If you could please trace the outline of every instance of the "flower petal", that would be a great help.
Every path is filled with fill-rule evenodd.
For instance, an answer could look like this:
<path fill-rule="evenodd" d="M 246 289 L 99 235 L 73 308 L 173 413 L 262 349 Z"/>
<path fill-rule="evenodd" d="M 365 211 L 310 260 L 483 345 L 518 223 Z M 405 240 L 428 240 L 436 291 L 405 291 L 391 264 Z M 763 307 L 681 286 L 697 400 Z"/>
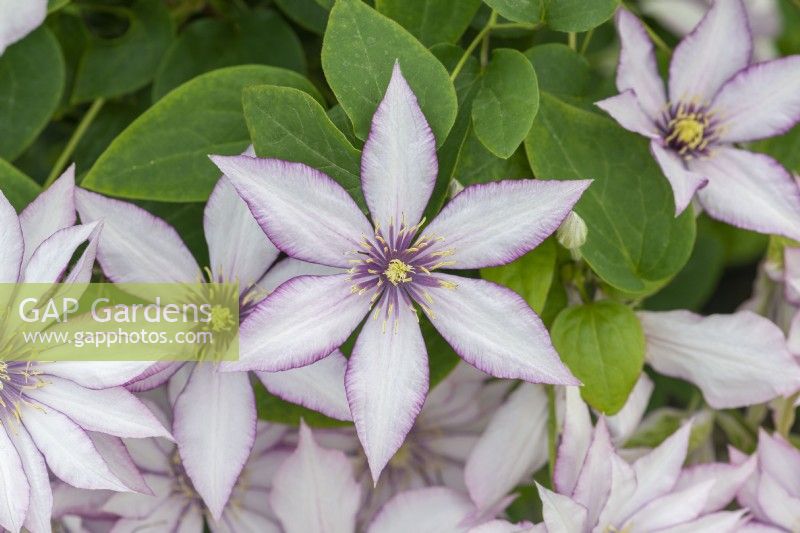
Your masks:
<path fill-rule="evenodd" d="M 710 103 L 723 84 L 736 73 L 748 66 L 752 53 L 752 40 L 746 12 L 741 0 L 728 0 L 714 3 L 695 29 L 681 41 L 674 51 L 670 66 L 669 99 L 672 103 L 691 102 Z"/>
<path fill-rule="evenodd" d="M 0 12 L 4 14 L 0 21 L 0 56 L 8 46 L 20 40 L 43 23 L 47 13 L 47 0 L 31 0 L 23 2 L 17 2 L 13 0 L 0 0 Z"/>
<path fill-rule="evenodd" d="M 534 248 L 557 229 L 590 184 L 591 180 L 507 180 L 467 187 L 451 200 L 423 232 L 443 239 L 431 246 L 429 252 L 453 250 L 445 259 L 454 263 L 447 268 L 465 269 L 480 268 L 509 263 Z"/>
<path fill-rule="evenodd" d="M 257 372 L 256 375 L 271 393 L 286 400 L 320 412 L 330 417 L 342 420 L 352 420 L 344 385 L 347 360 L 339 350 L 335 350 L 332 354 L 310 365 L 280 372 Z"/>
<path fill-rule="evenodd" d="M 635 524 L 636 530 L 644 532 L 656 531 L 696 519 L 700 516 L 704 507 L 714 482 L 708 481 L 677 491 L 668 493 L 661 497 L 650 501 L 628 519 L 630 524 Z"/>
<path fill-rule="evenodd" d="M 211 156 L 212 160 L 230 180 L 250 209 L 258 223 L 273 243 L 284 252 L 293 257 L 307 261 L 345 268 L 349 267 L 347 253 L 360 249 L 361 235 L 371 235 L 373 230 L 366 218 L 346 191 L 328 176 L 306 165 L 272 159 L 262 159 L 245 156 Z"/>
<path fill-rule="evenodd" d="M 17 451 L 7 433 L 9 426 L 4 424 L 0 431 L 0 526 L 14 533 L 18 533 L 22 526 L 28 509 L 30 488 L 26 474 Z"/>
<path fill-rule="evenodd" d="M 259 289 L 269 294 L 273 292 L 276 288 L 285 282 L 293 278 L 304 275 L 319 275 L 341 274 L 347 272 L 341 268 L 322 265 L 287 257 L 275 263 L 257 283 Z"/>
<path fill-rule="evenodd" d="M 690 165 L 691 170 L 704 175 L 709 181 L 708 185 L 698 191 L 699 200 L 707 212 L 713 217 L 736 226 L 768 234 L 778 234 L 800 240 L 800 189 L 790 174 L 776 161 L 768 156 L 726 147 L 718 147 L 710 158 L 693 160 Z"/>
<path fill-rule="evenodd" d="M 370 297 L 352 292 L 346 273 L 326 276 L 299 276 L 285 283 L 255 308 L 240 328 L 240 361 L 222 363 L 223 370 L 256 370 L 273 372 L 295 368 L 313 363 L 328 355 L 345 341 L 369 311 Z"/>
<path fill-rule="evenodd" d="M 52 283 L 61 279 L 78 247 L 87 240 L 97 238 L 98 222 L 94 222 L 87 224 L 68 227 L 57 231 L 46 239 L 36 250 L 24 268 L 23 278 L 26 283 Z"/>
<path fill-rule="evenodd" d="M 621 43 L 619 62 L 617 69 L 616 84 L 619 91 L 624 92 L 632 88 L 642 109 L 649 118 L 651 122 L 659 119 L 666 105 L 666 98 L 664 84 L 659 74 L 654 52 L 653 44 L 640 20 L 634 15 L 625 9 L 619 9 L 615 18 L 615 22 Z"/>
<path fill-rule="evenodd" d="M 299 443 L 294 453 L 286 459 L 274 476 L 272 492 L 270 496 L 271 507 L 280 520 L 286 533 L 303 533 L 316 532 L 347 533 L 355 531 L 356 514 L 359 508 L 361 491 L 353 476 L 352 465 L 343 452 L 322 448 L 315 442 L 312 432 L 305 424 L 301 423 Z"/>
<path fill-rule="evenodd" d="M 204 211 L 204 229 L 209 250 L 210 266 L 215 279 L 220 279 L 239 282 L 241 292 L 260 279 L 279 254 L 278 249 L 271 243 L 255 220 L 246 203 L 242 200 L 229 180 L 223 175 L 210 195 Z"/>
<path fill-rule="evenodd" d="M 101 389 L 124 385 L 145 372 L 152 366 L 153 362 L 136 362 L 98 361 L 88 365 L 83 361 L 58 361 L 60 362 L 39 363 L 39 368 L 46 374 L 65 378 L 89 389 Z"/>
<path fill-rule="evenodd" d="M 707 402 L 715 409 L 739 407 L 768 401 L 778 396 L 791 394 L 800 388 L 800 369 L 788 351 L 782 331 L 767 319 L 745 310 L 731 315 L 715 315 L 703 317 L 687 311 L 641 312 L 637 314 L 643 326 L 647 341 L 647 362 L 660 373 L 692 382 L 701 389 Z"/>
<path fill-rule="evenodd" d="M 117 283 L 156 283 L 161 282 L 196 283 L 203 279 L 200 270 L 193 256 L 172 226 L 141 208 L 130 203 L 108 198 L 78 188 L 75 193 L 78 212 L 83 223 L 103 219 L 103 230 L 98 248 L 98 260 L 108 278 Z"/>
<path fill-rule="evenodd" d="M 595 428 L 592 442 L 589 448 L 578 478 L 572 498 L 587 509 L 587 524 L 595 524 L 607 500 L 611 487 L 611 477 L 612 471 L 609 459 L 613 453 L 613 448 L 604 419 L 600 418 Z"/>
<path fill-rule="evenodd" d="M 576 387 L 566 387 L 566 404 L 564 418 L 564 425 L 555 463 L 554 476 L 554 484 L 557 491 L 568 496 L 573 494 L 588 451 L 593 439 L 592 435 L 593 429 L 589 409 L 580 396 L 580 390 Z"/>
<path fill-rule="evenodd" d="M 759 431 L 758 456 L 759 465 L 761 471 L 771 476 L 787 490 L 793 494 L 800 495 L 800 451 L 791 444 L 777 434 L 771 435 L 762 429 Z"/>
<path fill-rule="evenodd" d="M 434 187 L 438 171 L 436 152 L 436 140 L 411 88 L 401 73 L 399 62 L 395 62 L 393 73 L 385 94 L 373 117 L 370 132 L 364 145 L 361 166 L 361 176 L 362 188 L 374 223 L 387 226 L 391 223 L 398 225 L 404 220 L 411 227 L 420 220 Z"/>
<path fill-rule="evenodd" d="M 680 215 L 690 203 L 696 191 L 706 186 L 709 180 L 701 174 L 690 170 L 686 167 L 681 157 L 673 152 L 662 147 L 659 141 L 651 141 L 650 150 L 670 183 L 675 201 L 675 216 Z"/>
<path fill-rule="evenodd" d="M 58 231 L 74 225 L 76 220 L 76 215 L 74 194 L 75 190 L 74 173 L 75 167 L 73 163 L 49 188 L 45 190 L 24 209 L 19 217 L 25 242 L 25 253 L 23 264 L 27 263 L 34 252 L 43 242 Z"/>
<path fill-rule="evenodd" d="M 712 480 L 714 483 L 703 511 L 705 513 L 710 513 L 718 511 L 726 507 L 735 497 L 740 488 L 755 471 L 757 464 L 757 460 L 753 458 L 740 465 L 734 465 L 726 463 L 711 463 L 695 465 L 684 469 L 680 474 L 678 481 L 672 490 L 678 490 Z"/>
<path fill-rule="evenodd" d="M 493 415 L 488 425 L 472 449 L 464 470 L 464 477 L 469 493 L 479 512 L 488 510 L 508 494 L 527 477 L 544 465 L 547 460 L 547 398 L 542 386 L 523 383 Z"/>
<path fill-rule="evenodd" d="M 130 490 L 113 474 L 85 431 L 81 427 L 59 412 L 52 410 L 43 411 L 35 408 L 28 408 L 23 411 L 23 422 L 30 435 L 45 458 L 49 468 L 57 477 L 78 488 L 91 489 L 104 489 L 124 492 Z"/>
<path fill-rule="evenodd" d="M 768 474 L 762 474 L 760 478 L 758 497 L 758 501 L 761 508 L 769 518 L 772 523 L 782 527 L 789 531 L 797 528 L 798 523 L 800 523 L 800 497 L 790 493 L 774 478 Z"/>
<path fill-rule="evenodd" d="M 669 493 L 675 486 L 681 473 L 681 469 L 686 458 L 691 430 L 691 423 L 686 423 L 654 449 L 640 458 L 632 465 L 636 481 L 636 487 L 634 492 L 621 507 L 620 516 L 629 516 L 650 502 Z"/>
<path fill-rule="evenodd" d="M 659 530 L 659 533 L 732 533 L 736 532 L 741 533 L 769 533 L 768 530 L 758 532 L 750 529 L 744 526 L 748 519 L 747 517 L 743 516 L 745 511 L 741 510 L 732 512 L 727 511 L 708 514 L 697 519 L 674 526 Z"/>
<path fill-rule="evenodd" d="M 15 210 L 6 198 L 4 194 L 0 190 L 0 249 L 3 251 L 0 255 L 0 283 L 17 283 L 24 253 L 24 242 L 20 223 Z"/>
<path fill-rule="evenodd" d="M 587 512 L 586 508 L 568 497 L 551 491 L 543 487 L 538 483 L 536 484 L 543 506 L 542 510 L 544 522 L 546 524 L 548 533 L 571 533 L 580 532 L 586 530 Z"/>
<path fill-rule="evenodd" d="M 253 446 L 256 429 L 256 410 L 254 397 L 247 373 L 220 373 L 209 363 L 201 363 L 196 365 L 186 386 L 175 402 L 174 415 L 174 432 L 184 467 L 194 486 L 203 499 L 215 520 L 219 519 Z"/>
<path fill-rule="evenodd" d="M 790 130 L 800 119 L 800 56 L 791 56 L 780 59 L 754 65 L 736 75 L 723 86 L 712 104 L 712 108 L 720 122 L 719 131 L 719 141 L 725 143 L 745 142 L 783 134 Z"/>
<path fill-rule="evenodd" d="M 650 400 L 654 385 L 646 373 L 642 373 L 622 409 L 617 414 L 605 418 L 611 435 L 614 442 L 622 446 L 635 431 L 639 425 Z"/>
<path fill-rule="evenodd" d="M 443 287 L 429 289 L 433 302 L 431 306 L 434 313 L 432 324 L 464 360 L 486 373 L 496 377 L 514 379 L 523 379 L 530 382 L 575 385 L 580 383 L 561 362 L 551 343 L 549 334 L 539 318 L 522 298 L 511 290 L 487 281 L 443 274 L 435 274 L 436 279 L 458 285 L 454 290 Z"/>
<path fill-rule="evenodd" d="M 381 316 L 366 321 L 359 335 L 348 363 L 345 381 L 346 392 L 356 429 L 368 460 L 373 479 L 376 484 L 382 470 L 404 441 L 422 407 L 428 391 L 428 362 L 425 344 L 414 313 L 409 306 L 399 303 L 387 322 L 383 318 L 387 312 L 385 305 L 375 309 Z"/>
<path fill-rule="evenodd" d="M 660 138 L 660 133 L 653 119 L 645 112 L 637 96 L 632 89 L 628 89 L 614 96 L 596 102 L 595 105 L 606 112 L 624 128 L 628 130 L 652 139 L 656 139 Z"/>
<path fill-rule="evenodd" d="M 411 531 L 418 533 L 464 533 L 469 529 L 461 525 L 473 510 L 472 504 L 468 498 L 460 493 L 444 487 L 428 487 L 420 489 L 407 491 L 399 493 L 386 503 L 367 529 L 367 533 L 407 533 Z"/>
<path fill-rule="evenodd" d="M 139 470 L 122 439 L 102 433 L 87 431 L 87 434 L 98 452 L 103 458 L 111 471 L 127 488 L 140 494 L 151 495 L 152 491 Z M 129 439 L 134 442 L 147 439 Z"/>
<path fill-rule="evenodd" d="M 48 531 L 51 526 L 51 519 L 53 503 L 53 496 L 49 474 L 45 461 L 24 426 L 20 426 L 7 434 L 16 449 L 30 489 L 28 508 L 25 516 L 24 527 L 32 532 Z M 4 456 L 3 462 L 7 462 Z M 20 486 L 15 490 L 21 490 Z"/>
<path fill-rule="evenodd" d="M 131 438 L 162 437 L 171 438 L 170 434 L 140 400 L 122 387 L 94 390 L 84 388 L 68 380 L 51 375 L 47 377 L 48 386 L 29 390 L 26 394 L 31 398 L 64 414 L 88 431 L 95 431 L 120 437 Z"/>

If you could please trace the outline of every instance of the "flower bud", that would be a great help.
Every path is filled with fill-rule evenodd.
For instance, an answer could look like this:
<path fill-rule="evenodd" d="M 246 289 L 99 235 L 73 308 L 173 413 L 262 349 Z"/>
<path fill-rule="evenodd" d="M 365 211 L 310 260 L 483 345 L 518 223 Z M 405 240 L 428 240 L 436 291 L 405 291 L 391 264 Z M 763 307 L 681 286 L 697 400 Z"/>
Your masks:
<path fill-rule="evenodd" d="M 588 231 L 587 225 L 581 217 L 572 210 L 557 230 L 557 238 L 559 243 L 566 248 L 570 250 L 575 250 L 579 248 L 585 243 Z"/>

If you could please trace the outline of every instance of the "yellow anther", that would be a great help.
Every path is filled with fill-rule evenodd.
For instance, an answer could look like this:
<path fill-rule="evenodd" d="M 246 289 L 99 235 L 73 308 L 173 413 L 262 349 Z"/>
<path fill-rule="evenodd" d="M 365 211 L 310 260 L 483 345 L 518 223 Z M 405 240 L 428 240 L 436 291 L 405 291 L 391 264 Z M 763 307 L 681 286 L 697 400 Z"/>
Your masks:
<path fill-rule="evenodd" d="M 214 332 L 218 332 L 230 330 L 236 323 L 233 317 L 233 314 L 229 308 L 218 305 L 214 305 L 211 310 L 211 315 L 209 324 L 209 328 Z"/>
<path fill-rule="evenodd" d="M 384 272 L 385 277 L 394 285 L 396 286 L 400 283 L 412 282 L 412 278 L 407 275 L 414 272 L 414 268 L 398 259 L 394 259 L 389 262 L 387 269 Z"/>

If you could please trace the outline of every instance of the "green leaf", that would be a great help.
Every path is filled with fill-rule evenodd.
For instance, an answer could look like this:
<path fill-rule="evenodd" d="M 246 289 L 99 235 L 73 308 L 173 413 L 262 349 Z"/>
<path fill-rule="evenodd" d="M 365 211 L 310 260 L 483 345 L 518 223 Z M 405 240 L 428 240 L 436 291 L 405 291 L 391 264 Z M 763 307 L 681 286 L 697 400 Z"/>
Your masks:
<path fill-rule="evenodd" d="M 484 0 L 489 6 L 506 19 L 518 22 L 534 23 L 542 20 L 543 14 L 543 9 L 542 0 Z"/>
<path fill-rule="evenodd" d="M 549 27 L 555 30 L 566 32 L 584 32 L 602 24 L 612 16 L 619 4 L 619 0 L 547 0 L 546 15 L 546 21 Z"/>
<path fill-rule="evenodd" d="M 331 121 L 320 104 L 306 93 L 295 89 L 272 86 L 259 86 L 246 89 L 243 95 L 244 112 L 257 156 L 275 158 L 304 163 L 327 174 L 345 188 L 357 201 L 362 208 L 366 206 L 360 188 L 360 152 L 351 145 L 345 136 Z"/>
<path fill-rule="evenodd" d="M 490 152 L 477 138 L 471 129 L 464 143 L 453 178 L 458 180 L 464 186 L 480 183 L 509 179 L 530 178 L 532 174 L 523 148 L 519 149 L 506 159 L 500 158 Z"/>
<path fill-rule="evenodd" d="M 586 243 L 581 249 L 582 256 L 602 279 L 617 289 L 635 295 L 646 295 L 655 292 L 681 270 L 692 252 L 695 235 L 694 215 L 689 209 L 676 218 L 674 214 L 674 202 L 669 184 L 649 152 L 646 139 L 626 131 L 605 117 L 570 106 L 544 92 L 539 112 L 525 144 L 529 160 L 536 176 L 541 179 L 569 179 L 590 178 L 594 180 L 575 208 L 588 225 L 589 231 Z"/>
<path fill-rule="evenodd" d="M 199 74 L 220 68 L 240 64 L 265 64 L 295 70 L 301 73 L 306 71 L 305 57 L 300 41 L 290 26 L 275 12 L 261 9 L 255 9 L 230 20 L 200 19 L 188 25 L 167 51 L 158 68 L 153 87 L 153 101 L 157 101 L 171 90 Z"/>
<path fill-rule="evenodd" d="M 172 39 L 172 26 L 169 13 L 161 0 L 138 0 L 129 8 L 117 8 L 119 12 L 128 19 L 129 29 L 123 36 L 113 39 L 92 38 L 84 52 L 77 71 L 72 99 L 73 103 L 88 101 L 101 97 L 115 97 L 138 89 L 148 84 L 152 80 L 160 61 Z"/>
<path fill-rule="evenodd" d="M 510 157 L 521 144 L 531 127 L 539 106 L 539 95 L 537 77 L 531 64 L 522 53 L 511 49 L 495 49 L 487 69 L 481 79 L 481 84 L 472 106 L 472 116 L 474 131 L 479 140 L 493 153 L 503 159 Z"/>
<path fill-rule="evenodd" d="M 0 158 L 0 190 L 15 209 L 19 212 L 33 200 L 41 191 L 41 187 L 29 177 L 4 160 Z"/>
<path fill-rule="evenodd" d="M 589 64 L 585 57 L 563 44 L 559 43 L 547 43 L 530 48 L 524 53 L 535 69 L 540 89 L 555 94 L 573 96 L 581 96 L 586 92 L 590 75 Z"/>
<path fill-rule="evenodd" d="M 561 312 L 552 326 L 551 335 L 553 343 L 565 364 L 584 385 L 581 389 L 581 395 L 588 404 L 605 414 L 612 415 L 622 408 L 641 373 L 644 361 L 645 341 L 643 330 L 634 312 L 626 306 L 616 302 L 607 300 L 571 307 Z"/>
<path fill-rule="evenodd" d="M 556 245 L 552 238 L 546 240 L 536 248 L 511 263 L 499 267 L 485 268 L 481 270 L 481 276 L 485 279 L 505 286 L 513 290 L 522 296 L 535 312 L 541 314 L 544 309 L 548 294 L 553 280 L 556 263 Z"/>
<path fill-rule="evenodd" d="M 455 42 L 466 30 L 481 4 L 481 0 L 376 0 L 376 9 L 383 14 L 399 23 L 427 47 L 438 43 L 449 42 Z"/>
<path fill-rule="evenodd" d="M 275 67 L 250 65 L 225 68 L 202 75 L 188 82 L 170 93 L 145 112 L 118 136 L 96 162 L 82 183 L 84 187 L 106 194 L 130 198 L 180 202 L 205 201 L 221 173 L 208 158 L 209 154 L 231 155 L 240 153 L 251 143 L 242 108 L 241 96 L 244 88 L 255 85 L 270 84 L 292 87 L 306 91 L 321 100 L 317 92 L 308 80 L 295 72 Z"/>
<path fill-rule="evenodd" d="M 398 61 L 405 77 L 417 96 L 421 108 L 431 126 L 439 146 L 443 143 L 455 120 L 457 109 L 456 93 L 445 68 L 422 44 L 397 23 L 385 17 L 359 0 L 338 0 L 331 12 L 322 48 L 322 65 L 328 82 L 339 102 L 352 121 L 357 138 L 365 139 L 368 133 L 372 117 L 388 86 L 394 63 Z"/>
<path fill-rule="evenodd" d="M 316 0 L 275 0 L 275 3 L 287 17 L 305 29 L 322 36 L 325 30 L 328 18 L 328 10 L 324 9 Z"/>
<path fill-rule="evenodd" d="M 699 311 L 712 295 L 722 276 L 725 264 L 725 246 L 714 230 L 707 224 L 698 224 L 697 236 L 694 250 L 688 262 L 673 280 L 657 293 L 644 301 L 644 308 L 652 310 L 662 310 L 685 309 Z"/>
<path fill-rule="evenodd" d="M 65 78 L 65 67 L 58 42 L 50 31 L 45 27 L 41 27 L 22 40 L 9 47 L 0 58 L 0 158 L 14 160 L 35 139 L 50 120 L 58 105 L 64 88 Z"/>

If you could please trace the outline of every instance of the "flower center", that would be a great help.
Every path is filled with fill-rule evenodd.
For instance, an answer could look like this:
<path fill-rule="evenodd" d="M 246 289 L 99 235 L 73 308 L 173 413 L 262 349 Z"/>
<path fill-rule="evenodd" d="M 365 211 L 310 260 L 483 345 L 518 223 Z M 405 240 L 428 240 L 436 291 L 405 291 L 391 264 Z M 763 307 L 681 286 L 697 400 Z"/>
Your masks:
<path fill-rule="evenodd" d="M 405 263 L 399 259 L 393 259 L 389 261 L 388 266 L 384 273 L 387 279 L 396 287 L 399 283 L 407 283 L 412 281 L 412 278 L 407 275 L 414 272 L 414 267 Z"/>
<path fill-rule="evenodd" d="M 695 118 L 681 118 L 674 121 L 671 137 L 686 145 L 693 150 L 699 147 L 703 140 L 703 135 L 705 128 L 704 124 Z"/>
<path fill-rule="evenodd" d="M 660 125 L 664 141 L 668 147 L 687 159 L 700 155 L 705 155 L 709 144 L 715 140 L 715 126 L 712 115 L 704 108 L 694 104 L 681 104 L 676 107 L 672 106 L 664 115 Z"/>
<path fill-rule="evenodd" d="M 235 326 L 235 320 L 233 319 L 233 315 L 231 311 L 228 307 L 224 307 L 220 305 L 214 305 L 211 310 L 211 317 L 209 325 L 211 331 L 218 333 L 224 331 L 228 331 Z"/>
<path fill-rule="evenodd" d="M 25 390 L 37 389 L 45 386 L 46 382 L 39 376 L 43 373 L 30 362 L 12 362 L 0 361 L 0 426 L 4 414 L 10 414 L 18 423 L 22 417 L 22 404 L 37 407 L 38 405 L 25 396 Z"/>

